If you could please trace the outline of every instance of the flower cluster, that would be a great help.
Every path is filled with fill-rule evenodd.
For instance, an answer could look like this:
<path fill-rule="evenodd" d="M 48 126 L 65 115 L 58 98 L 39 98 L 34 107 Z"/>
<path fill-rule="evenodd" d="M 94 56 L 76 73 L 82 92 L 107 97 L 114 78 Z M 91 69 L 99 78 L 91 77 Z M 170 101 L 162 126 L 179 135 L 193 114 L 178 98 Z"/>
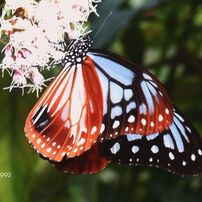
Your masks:
<path fill-rule="evenodd" d="M 58 46 L 64 42 L 65 34 L 67 34 L 70 39 L 76 39 L 82 35 L 85 31 L 84 24 L 87 20 L 91 12 L 97 14 L 96 7 L 101 0 L 42 0 L 38 1 L 32 0 L 6 0 L 5 6 L 4 6 L 0 20 L 0 32 L 2 41 L 7 41 L 3 51 L 5 56 L 0 66 L 3 72 L 6 70 L 12 75 L 12 82 L 9 88 L 11 89 L 15 87 L 21 88 L 30 87 L 30 91 L 41 90 L 46 80 L 40 72 L 45 69 L 50 69 L 50 61 L 59 61 L 63 58 L 64 54 Z"/>

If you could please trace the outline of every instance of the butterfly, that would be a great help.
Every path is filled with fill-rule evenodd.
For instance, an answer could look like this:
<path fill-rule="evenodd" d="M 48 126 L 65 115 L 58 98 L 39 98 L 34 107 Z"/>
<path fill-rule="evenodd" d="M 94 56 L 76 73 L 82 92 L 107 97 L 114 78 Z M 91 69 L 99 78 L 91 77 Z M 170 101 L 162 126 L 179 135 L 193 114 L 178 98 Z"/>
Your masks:
<path fill-rule="evenodd" d="M 151 73 L 131 62 L 125 58 L 108 51 L 97 50 L 92 48 L 92 37 L 88 34 L 73 41 L 69 44 L 64 44 L 65 56 L 61 64 L 63 69 L 48 87 L 31 111 L 28 116 L 25 125 L 25 130 L 26 136 L 33 147 L 40 155 L 54 165 L 57 169 L 74 174 L 92 173 L 96 173 L 102 170 L 111 162 L 123 163 L 131 165 L 136 165 L 155 166 L 176 174 L 184 176 L 196 175 L 202 173 L 202 139 L 193 126 L 187 119 L 171 102 L 166 91 L 160 82 Z"/>

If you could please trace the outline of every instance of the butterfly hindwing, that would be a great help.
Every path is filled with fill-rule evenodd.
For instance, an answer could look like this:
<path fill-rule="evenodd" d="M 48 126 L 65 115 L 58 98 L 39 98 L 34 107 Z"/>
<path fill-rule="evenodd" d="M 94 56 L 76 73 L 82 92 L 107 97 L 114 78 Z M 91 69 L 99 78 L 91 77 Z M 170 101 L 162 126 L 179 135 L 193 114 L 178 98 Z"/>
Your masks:
<path fill-rule="evenodd" d="M 105 141 L 102 145 L 102 150 L 105 156 L 109 157 L 112 162 L 126 163 L 132 165 L 142 165 L 159 167 L 174 173 L 184 176 L 196 175 L 202 172 L 202 141 L 200 136 L 191 124 L 187 120 L 182 114 L 179 110 L 175 110 L 173 122 L 168 129 L 160 133 L 156 133 L 148 136 L 144 136 L 137 134 L 131 134 L 124 136 L 119 137 L 113 140 Z"/>
<path fill-rule="evenodd" d="M 146 135 L 162 131 L 167 128 L 171 124 L 173 117 L 173 106 L 160 82 L 149 73 L 145 71 L 141 68 L 121 57 L 109 52 L 105 52 L 96 50 L 93 50 L 87 53 L 87 57 L 91 58 L 94 64 L 102 87 L 103 97 L 103 123 L 101 129 L 100 141 L 117 137 L 121 134 L 136 133 Z"/>
<path fill-rule="evenodd" d="M 99 143 L 95 143 L 89 150 L 83 153 L 79 156 L 72 158 L 65 159 L 60 162 L 50 161 L 51 163 L 52 164 L 59 170 L 73 174 L 89 174 L 96 173 L 100 171 L 106 167 L 109 162 L 109 160 L 100 154 L 100 145 Z"/>
<path fill-rule="evenodd" d="M 67 65 L 49 86 L 41 98 L 37 103 L 28 116 L 25 127 L 26 135 L 33 146 L 40 154 L 55 161 L 61 161 L 64 156 L 71 158 L 79 155 L 90 148 L 97 139 L 99 134 L 102 120 L 103 109 L 102 102 L 102 93 L 99 81 L 93 65 L 87 65 L 88 61 L 83 62 L 83 64 Z"/>

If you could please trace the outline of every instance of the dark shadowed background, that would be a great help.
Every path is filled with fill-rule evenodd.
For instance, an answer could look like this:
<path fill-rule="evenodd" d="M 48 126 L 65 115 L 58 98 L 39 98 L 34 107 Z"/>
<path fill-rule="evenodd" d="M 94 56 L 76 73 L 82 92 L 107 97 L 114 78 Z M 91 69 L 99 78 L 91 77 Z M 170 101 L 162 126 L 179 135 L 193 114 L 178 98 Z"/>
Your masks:
<path fill-rule="evenodd" d="M 0 202 L 95 202 L 188 202 L 202 202 L 202 177 L 198 177 L 182 178 L 154 168 L 121 166 L 117 165 L 110 165 L 104 170 L 98 174 L 94 175 L 85 175 L 77 176 L 61 173 L 56 170 L 47 162 L 41 159 L 30 146 L 24 135 L 24 122 L 29 111 L 37 100 L 35 94 L 25 94 L 23 97 L 20 90 L 14 90 L 10 93 L 2 88 L 9 85 L 11 80 L 6 73 L 4 77 L 0 79 L 0 172 L 11 172 L 11 178 L 0 178 Z M 91 27 L 96 32 L 103 23 L 105 19 L 112 10 L 112 14 L 104 25 L 94 41 L 94 47 L 102 49 L 108 49 L 127 57 L 131 60 L 143 66 L 158 77 L 164 84 L 172 100 L 189 118 L 194 124 L 202 135 L 202 1 L 198 0 L 104 0 L 99 6 L 98 11 L 100 18 L 94 17 L 91 18 Z M 50 73 L 54 74 L 54 70 Z"/>

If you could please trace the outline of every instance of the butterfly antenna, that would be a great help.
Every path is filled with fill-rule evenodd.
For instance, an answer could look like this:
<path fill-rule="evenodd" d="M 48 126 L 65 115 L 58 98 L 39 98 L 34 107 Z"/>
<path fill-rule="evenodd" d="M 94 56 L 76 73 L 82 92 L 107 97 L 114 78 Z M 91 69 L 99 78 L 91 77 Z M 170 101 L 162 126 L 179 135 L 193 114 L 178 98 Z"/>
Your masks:
<path fill-rule="evenodd" d="M 94 38 L 99 34 L 103 27 L 109 19 L 111 17 L 112 13 L 112 10 L 106 17 L 104 21 L 98 30 L 93 37 Z"/>
<path fill-rule="evenodd" d="M 68 35 L 69 34 L 65 32 L 64 36 L 64 40 L 66 44 L 68 44 L 66 47 L 66 49 L 68 49 L 74 44 L 75 40 L 71 40 Z"/>

